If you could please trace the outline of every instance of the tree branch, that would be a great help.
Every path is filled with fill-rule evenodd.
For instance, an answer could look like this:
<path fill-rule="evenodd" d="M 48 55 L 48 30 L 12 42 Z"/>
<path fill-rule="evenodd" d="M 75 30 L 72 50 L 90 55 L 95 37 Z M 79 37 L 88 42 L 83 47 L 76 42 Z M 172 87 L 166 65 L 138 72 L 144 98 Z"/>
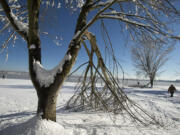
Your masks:
<path fill-rule="evenodd" d="M 111 3 L 113 1 L 100 2 L 102 1 L 98 2 L 99 3 L 95 2 L 98 4 L 94 4 L 94 6 L 90 9 L 93 10 L 91 9 L 95 9 L 99 8 L 104 7 Z M 126 2 L 130 0 L 117 0 L 118 3 L 122 2 Z"/>
<path fill-rule="evenodd" d="M 39 32 L 38 33 L 39 29 L 38 22 L 39 16 L 40 0 L 28 0 L 28 9 L 29 25 L 28 37 L 29 39 L 29 45 L 34 44 L 36 45 L 36 48 L 40 47 L 40 43 L 38 43 L 38 46 L 36 42 L 40 42 L 39 35 L 38 36 Z"/>
<path fill-rule="evenodd" d="M 84 28 L 82 29 L 77 37 L 80 38 L 89 27 L 96 21 L 101 14 L 102 13 L 110 7 L 116 2 L 118 1 L 116 0 L 114 0 L 109 3 L 102 9 L 89 21 L 86 26 L 82 27 Z"/>
<path fill-rule="evenodd" d="M 3 10 L 5 13 L 9 21 L 13 27 L 15 31 L 21 35 L 26 41 L 28 40 L 27 33 L 27 31 L 26 30 L 21 28 L 20 26 L 25 24 L 22 23 L 24 22 L 19 21 L 17 18 L 12 12 L 7 2 L 5 1 L 7 0 L 0 0 L 1 5 L 3 9 Z"/>
<path fill-rule="evenodd" d="M 108 15 L 100 15 L 99 18 L 102 19 L 104 18 L 109 19 L 113 19 L 120 20 L 129 24 L 130 24 L 142 27 L 150 27 L 151 29 L 151 26 L 150 25 L 146 25 L 146 24 L 135 21 L 130 20 L 122 16 L 118 16 Z"/>

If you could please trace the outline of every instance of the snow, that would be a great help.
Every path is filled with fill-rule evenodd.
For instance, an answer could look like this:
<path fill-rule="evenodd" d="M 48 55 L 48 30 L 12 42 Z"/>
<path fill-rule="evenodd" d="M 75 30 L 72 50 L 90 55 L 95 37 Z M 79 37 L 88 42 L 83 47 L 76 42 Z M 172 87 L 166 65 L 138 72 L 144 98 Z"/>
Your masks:
<path fill-rule="evenodd" d="M 59 1 L 57 8 L 61 8 L 61 3 Z"/>
<path fill-rule="evenodd" d="M 104 2 L 102 1 L 98 2 L 97 6 L 104 6 L 108 4 L 113 2 L 113 0 L 109 0 L 105 1 Z"/>
<path fill-rule="evenodd" d="M 112 10 L 110 13 L 117 14 L 115 13 L 119 13 L 115 10 Z"/>
<path fill-rule="evenodd" d="M 84 0 L 78 0 L 77 2 L 77 4 L 78 2 L 77 7 L 80 8 L 84 5 Z"/>
<path fill-rule="evenodd" d="M 32 45 L 30 45 L 29 49 L 31 50 L 32 49 L 36 49 L 36 47 L 33 43 Z"/>
<path fill-rule="evenodd" d="M 32 118 L 31 119 L 24 123 L 20 124 L 17 127 L 16 125 L 14 126 L 9 127 L 2 131 L 2 134 L 4 134 L 8 133 L 10 135 L 25 135 L 23 134 L 30 135 L 45 135 L 64 134 L 63 132 L 64 128 L 59 124 L 55 122 L 46 120 L 42 120 L 40 117 L 36 116 Z"/>
<path fill-rule="evenodd" d="M 48 35 L 48 32 L 43 32 L 43 34 Z"/>
<path fill-rule="evenodd" d="M 65 61 L 67 61 L 71 60 L 71 56 L 70 54 L 66 54 L 65 56 L 59 64 L 59 65 L 54 68 L 50 70 L 46 70 L 41 64 L 39 61 L 34 61 L 34 69 L 36 73 L 37 79 L 39 82 L 41 86 L 47 87 L 51 85 L 54 81 L 55 77 L 57 73 L 61 73 L 63 69 L 63 64 L 64 66 Z"/>
<path fill-rule="evenodd" d="M 84 0 L 75 0 L 75 1 L 77 8 L 81 8 L 84 4 L 85 3 Z M 65 0 L 66 5 L 67 4 L 70 4 L 73 9 L 73 0 Z"/>
<path fill-rule="evenodd" d="M 120 115 L 113 115 L 109 113 L 91 112 L 70 112 L 63 109 L 63 108 L 67 101 L 73 94 L 74 91 L 73 88 L 76 84 L 75 82 L 65 82 L 65 83 L 58 97 L 57 108 L 57 122 L 53 122 L 48 120 L 41 120 L 36 114 L 37 104 L 37 100 L 36 92 L 30 80 L 8 79 L 0 79 L 0 135 L 179 135 L 180 131 L 180 86 L 176 86 L 178 91 L 175 93 L 173 98 L 171 98 L 167 91 L 168 86 L 162 86 L 158 85 L 153 88 L 132 88 L 126 87 L 125 91 L 131 99 L 135 101 L 142 106 L 149 112 L 153 113 L 165 122 L 166 126 L 165 128 L 153 126 L 146 127 L 139 125 L 138 126 L 133 124 L 127 119 L 122 118 Z"/>
<path fill-rule="evenodd" d="M 152 27 L 148 24 L 145 24 L 140 22 L 131 20 L 127 18 L 126 18 L 123 16 L 113 15 L 115 16 L 109 15 L 104 15 L 106 14 L 98 16 L 101 18 L 106 18 L 115 19 L 119 20 L 118 19 L 124 22 L 126 22 L 132 24 L 136 26 L 147 27 Z M 157 33 L 159 32 L 157 31 L 153 31 Z"/>
<path fill-rule="evenodd" d="M 18 27 L 21 31 L 25 31 L 27 34 L 28 30 L 28 26 L 27 28 L 28 24 L 26 23 L 21 22 L 15 14 L 11 11 L 10 14 L 14 21 L 14 22 Z"/>
<path fill-rule="evenodd" d="M 74 36 L 72 39 L 72 40 L 77 38 L 81 32 L 80 29 Z"/>

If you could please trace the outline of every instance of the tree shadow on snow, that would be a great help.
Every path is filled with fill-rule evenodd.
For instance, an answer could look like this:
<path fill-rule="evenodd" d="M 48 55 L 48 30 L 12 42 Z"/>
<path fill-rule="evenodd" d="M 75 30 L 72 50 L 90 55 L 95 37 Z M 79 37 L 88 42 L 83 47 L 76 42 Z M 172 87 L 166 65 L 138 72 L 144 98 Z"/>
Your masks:
<path fill-rule="evenodd" d="M 11 113 L 11 114 L 0 115 L 0 123 L 4 121 L 10 120 L 14 119 L 21 118 L 32 115 L 36 114 L 36 112 L 28 112 L 24 111 L 26 112 Z"/>
<path fill-rule="evenodd" d="M 35 131 L 34 127 L 33 129 L 31 129 L 33 126 L 36 127 L 36 117 L 32 117 L 32 118 L 29 119 L 29 118 L 23 122 L 22 123 L 18 123 L 8 124 L 8 126 L 7 126 L 0 131 L 0 135 L 24 135 L 26 134 L 26 130 L 32 130 L 32 135 L 35 135 Z M 27 133 L 28 135 L 30 134 L 28 133 Z"/>
<path fill-rule="evenodd" d="M 133 93 L 137 93 L 146 94 L 159 95 L 166 95 L 167 93 L 167 91 L 157 90 L 133 90 Z"/>

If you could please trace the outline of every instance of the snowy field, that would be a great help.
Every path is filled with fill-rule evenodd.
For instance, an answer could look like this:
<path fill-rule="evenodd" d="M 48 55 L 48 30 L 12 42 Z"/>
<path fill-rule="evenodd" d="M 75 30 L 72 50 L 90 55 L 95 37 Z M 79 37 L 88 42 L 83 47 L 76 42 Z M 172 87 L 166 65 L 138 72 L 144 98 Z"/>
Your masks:
<path fill-rule="evenodd" d="M 72 112 L 68 112 L 62 109 L 68 99 L 72 96 L 73 92 L 73 86 L 75 86 L 75 83 L 66 82 L 61 91 L 59 95 L 57 106 L 57 122 L 48 121 L 44 120 L 40 120 L 36 117 L 37 99 L 36 93 L 33 87 L 31 82 L 29 80 L 7 79 L 0 79 L 0 135 L 180 135 L 180 86 L 176 87 L 178 91 L 177 91 L 172 99 L 167 92 L 167 86 L 156 86 L 152 89 L 148 88 L 126 88 L 125 90 L 130 98 L 138 103 L 146 109 L 147 111 L 157 115 L 159 117 L 166 123 L 166 127 L 161 127 L 151 126 L 147 127 L 134 125 L 129 123 L 128 120 L 124 119 L 119 115 L 114 116 L 107 113 L 102 113 Z"/>

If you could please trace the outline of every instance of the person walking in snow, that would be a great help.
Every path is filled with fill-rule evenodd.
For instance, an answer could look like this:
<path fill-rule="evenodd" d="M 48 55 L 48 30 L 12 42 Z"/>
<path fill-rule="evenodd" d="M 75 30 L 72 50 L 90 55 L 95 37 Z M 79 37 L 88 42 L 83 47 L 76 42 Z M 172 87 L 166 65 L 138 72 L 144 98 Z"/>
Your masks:
<path fill-rule="evenodd" d="M 171 84 L 169 88 L 168 89 L 168 93 L 172 94 L 171 95 L 170 97 L 173 97 L 173 95 L 176 90 L 176 87 L 175 89 L 174 85 Z"/>

